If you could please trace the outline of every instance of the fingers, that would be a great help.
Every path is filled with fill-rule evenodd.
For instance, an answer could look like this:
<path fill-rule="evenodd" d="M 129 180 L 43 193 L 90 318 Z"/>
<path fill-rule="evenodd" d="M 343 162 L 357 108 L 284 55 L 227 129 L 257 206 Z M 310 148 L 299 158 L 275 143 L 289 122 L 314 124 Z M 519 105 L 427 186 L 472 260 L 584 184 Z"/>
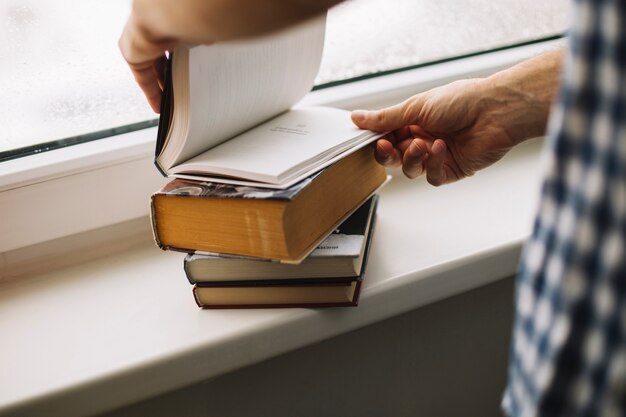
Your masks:
<path fill-rule="evenodd" d="M 403 155 L 402 165 L 403 173 L 409 178 L 413 179 L 423 174 L 425 167 L 425 163 L 429 158 L 429 149 L 427 142 L 420 138 L 414 139 L 410 142 Z"/>
<path fill-rule="evenodd" d="M 167 58 L 164 53 L 159 59 L 155 61 L 154 65 L 154 69 L 160 89 L 162 90 L 164 89 L 165 79 L 165 69 L 167 65 Z"/>
<path fill-rule="evenodd" d="M 414 124 L 419 124 L 419 111 L 421 108 L 419 97 L 418 95 L 404 102 L 384 109 L 371 111 L 363 110 L 356 110 L 352 112 L 352 120 L 359 128 L 382 132 L 399 129 Z"/>
<path fill-rule="evenodd" d="M 158 76 L 153 63 L 149 63 L 147 64 L 132 65 L 130 66 L 136 81 L 146 97 L 152 109 L 155 113 L 159 113 L 160 107 L 161 95 L 162 91 Z"/>
<path fill-rule="evenodd" d="M 135 79 L 147 98 L 152 110 L 158 113 L 160 105 L 162 86 L 162 65 L 164 61 L 164 55 L 166 50 L 170 50 L 175 45 L 174 41 L 166 39 L 154 39 L 138 22 L 132 13 L 119 40 L 119 47 L 132 72 Z"/>
<path fill-rule="evenodd" d="M 444 164 L 448 148 L 444 140 L 440 139 L 430 142 L 422 138 L 401 141 L 394 146 L 390 140 L 383 138 L 376 141 L 375 156 L 377 161 L 381 164 L 387 167 L 391 167 L 402 166 L 402 170 L 406 177 L 413 179 L 422 175 L 425 173 L 427 181 L 432 185 L 439 186 L 449 182 L 454 179 L 450 177 L 447 169 Z"/>
<path fill-rule="evenodd" d="M 444 141 L 438 138 L 433 144 L 430 150 L 429 156 L 426 161 L 425 165 L 427 180 L 431 185 L 438 186 L 446 183 L 448 179 L 447 177 L 447 173 L 444 167 L 444 163 L 445 155 L 447 151 L 447 147 Z"/>
<path fill-rule="evenodd" d="M 430 144 L 425 139 L 417 138 L 412 140 L 404 152 L 402 160 L 402 170 L 406 177 L 413 179 L 426 173 L 426 179 L 432 185 L 439 186 L 449 182 L 448 173 L 444 164 L 448 148 L 444 140 L 438 139 Z"/>
<path fill-rule="evenodd" d="M 392 143 L 388 139 L 384 138 L 377 140 L 375 148 L 375 158 L 379 164 L 388 167 L 394 167 L 399 166 L 402 162 L 402 157 L 398 149 L 394 147 Z"/>

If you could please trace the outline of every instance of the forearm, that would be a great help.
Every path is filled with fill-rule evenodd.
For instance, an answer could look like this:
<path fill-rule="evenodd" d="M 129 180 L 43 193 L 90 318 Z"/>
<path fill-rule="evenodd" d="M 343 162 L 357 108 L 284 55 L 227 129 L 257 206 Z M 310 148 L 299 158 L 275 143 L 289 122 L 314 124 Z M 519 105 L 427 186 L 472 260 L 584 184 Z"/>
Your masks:
<path fill-rule="evenodd" d="M 512 141 L 516 143 L 545 134 L 548 119 L 551 105 L 557 94 L 561 73 L 564 51 L 561 49 L 548 52 L 521 63 L 509 69 L 497 73 L 481 81 L 481 87 L 484 99 L 481 105 L 485 107 L 485 114 L 490 114 L 494 122 L 504 127 Z"/>
<path fill-rule="evenodd" d="M 166 42 L 172 39 L 179 41 L 193 43 L 206 43 L 254 36 L 272 32 L 289 26 L 324 12 L 331 6 L 341 0 L 190 0 L 180 1 L 164 0 L 135 0 L 131 17 L 146 36 L 155 42 Z"/>

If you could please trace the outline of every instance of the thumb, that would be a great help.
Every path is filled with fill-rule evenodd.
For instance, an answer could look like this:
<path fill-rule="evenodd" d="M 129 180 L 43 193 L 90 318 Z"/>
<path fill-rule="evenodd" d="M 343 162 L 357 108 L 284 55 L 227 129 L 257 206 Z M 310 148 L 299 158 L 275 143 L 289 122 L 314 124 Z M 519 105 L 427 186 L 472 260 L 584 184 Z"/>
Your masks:
<path fill-rule="evenodd" d="M 419 112 L 421 108 L 421 100 L 417 100 L 415 96 L 412 99 L 383 109 L 370 111 L 364 110 L 356 110 L 351 113 L 352 122 L 360 128 L 365 129 L 382 132 L 390 131 L 398 129 L 408 125 L 419 124 Z"/>

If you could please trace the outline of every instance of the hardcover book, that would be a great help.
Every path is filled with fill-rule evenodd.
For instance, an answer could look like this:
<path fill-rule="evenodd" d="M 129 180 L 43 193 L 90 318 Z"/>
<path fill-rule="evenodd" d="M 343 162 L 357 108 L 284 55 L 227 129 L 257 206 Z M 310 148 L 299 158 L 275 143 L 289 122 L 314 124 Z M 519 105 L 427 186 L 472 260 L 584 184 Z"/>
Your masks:
<path fill-rule="evenodd" d="M 238 186 L 220 183 L 173 180 L 151 196 L 152 221 L 155 240 L 162 249 L 173 249 L 191 253 L 197 251 L 265 258 L 298 264 L 344 220 L 382 186 L 387 178 L 385 169 L 375 161 L 372 147 L 368 146 L 355 152 L 317 173 L 284 190 L 276 190 L 257 187 Z"/>
<path fill-rule="evenodd" d="M 262 282 L 275 284 L 288 282 L 319 283 L 336 280 L 338 278 L 355 278 L 360 276 L 372 232 L 378 198 L 375 194 L 341 224 L 298 265 L 281 263 L 269 260 L 236 256 L 217 255 L 198 252 L 185 256 L 184 269 L 191 284 L 207 285 L 207 283 L 232 283 L 243 284 L 253 281 L 257 283 Z"/>
<path fill-rule="evenodd" d="M 243 308 L 358 306 L 361 285 L 364 278 L 374 224 L 377 196 L 373 196 L 341 225 L 338 231 L 332 235 L 299 265 L 285 265 L 261 260 L 239 259 L 239 266 L 248 273 L 236 274 L 241 270 L 230 265 L 231 275 L 222 281 L 217 278 L 229 273 L 218 273 L 219 263 L 213 263 L 214 259 L 201 255 L 189 255 L 186 264 L 189 273 L 189 266 L 197 269 L 195 278 L 190 278 L 190 282 L 195 283 L 193 291 L 196 302 L 201 308 Z M 332 267 L 322 264 L 316 264 L 316 259 L 337 260 L 333 266 L 337 268 L 337 274 L 332 276 Z M 257 278 L 252 278 L 254 263 L 259 264 Z M 215 276 L 207 275 L 207 266 L 215 271 Z M 274 275 L 270 275 L 273 266 Z"/>
<path fill-rule="evenodd" d="M 258 39 L 179 48 L 173 52 L 165 81 L 155 160 L 156 165 L 164 175 L 180 178 L 273 188 L 287 188 L 373 141 L 382 134 L 359 129 L 352 124 L 348 111 L 333 108 L 296 106 L 297 102 L 312 89 L 321 59 L 326 19 L 316 19 L 283 32 Z"/>
<path fill-rule="evenodd" d="M 316 284 L 294 283 L 271 285 L 262 285 L 256 286 L 251 284 L 234 286 L 204 286 L 194 285 L 193 293 L 198 306 L 208 309 L 243 308 L 314 307 L 340 307 L 357 306 L 359 297 L 362 279 L 348 281 L 327 282 Z"/>

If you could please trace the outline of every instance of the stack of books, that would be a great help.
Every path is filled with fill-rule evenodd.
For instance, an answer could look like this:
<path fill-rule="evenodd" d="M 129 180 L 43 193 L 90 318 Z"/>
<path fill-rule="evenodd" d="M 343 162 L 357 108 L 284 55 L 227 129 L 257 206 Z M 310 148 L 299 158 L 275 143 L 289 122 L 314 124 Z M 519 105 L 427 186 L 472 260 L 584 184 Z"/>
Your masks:
<path fill-rule="evenodd" d="M 163 94 L 155 163 L 163 174 L 175 178 L 151 196 L 152 221 L 155 240 L 162 249 L 187 252 L 184 268 L 199 306 L 208 308 L 357 305 L 377 202 L 375 194 L 387 179 L 386 170 L 375 161 L 371 144 L 380 134 L 358 129 L 352 125 L 348 111 L 331 108 L 294 106 L 312 87 L 321 56 L 324 28 L 323 19 L 260 40 L 178 48 L 170 58 Z"/>
<path fill-rule="evenodd" d="M 322 231 L 322 242 L 318 244 L 319 238 L 299 241 L 290 237 L 301 230 L 297 220 L 290 231 L 278 232 L 268 219 L 275 217 L 275 204 L 291 207 L 301 190 L 294 190 L 295 195 L 286 195 L 282 192 L 271 195 L 256 196 L 248 190 L 237 190 L 237 186 L 175 180 L 152 196 L 154 236 L 161 248 L 187 252 L 184 262 L 184 271 L 193 288 L 193 294 L 198 305 L 206 308 L 264 307 L 294 307 L 353 306 L 357 305 L 372 234 L 377 204 L 377 194 L 370 197 L 338 226 Z M 305 246 L 314 246 L 313 252 L 306 248 L 293 257 L 277 258 L 275 254 L 288 252 Z M 314 215 L 316 206 L 304 207 L 302 211 L 293 215 L 300 218 Z M 227 207 L 234 207 L 233 212 L 249 213 L 250 217 L 234 215 Z M 217 210 L 200 208 L 215 204 L 224 208 Z M 276 225 L 276 229 L 286 229 L 284 225 Z M 204 222 L 210 227 L 196 227 Z M 211 251 L 215 246 L 219 246 L 219 252 Z M 250 219 L 250 225 L 241 224 Z M 291 243 L 296 246 L 284 248 Z"/>

